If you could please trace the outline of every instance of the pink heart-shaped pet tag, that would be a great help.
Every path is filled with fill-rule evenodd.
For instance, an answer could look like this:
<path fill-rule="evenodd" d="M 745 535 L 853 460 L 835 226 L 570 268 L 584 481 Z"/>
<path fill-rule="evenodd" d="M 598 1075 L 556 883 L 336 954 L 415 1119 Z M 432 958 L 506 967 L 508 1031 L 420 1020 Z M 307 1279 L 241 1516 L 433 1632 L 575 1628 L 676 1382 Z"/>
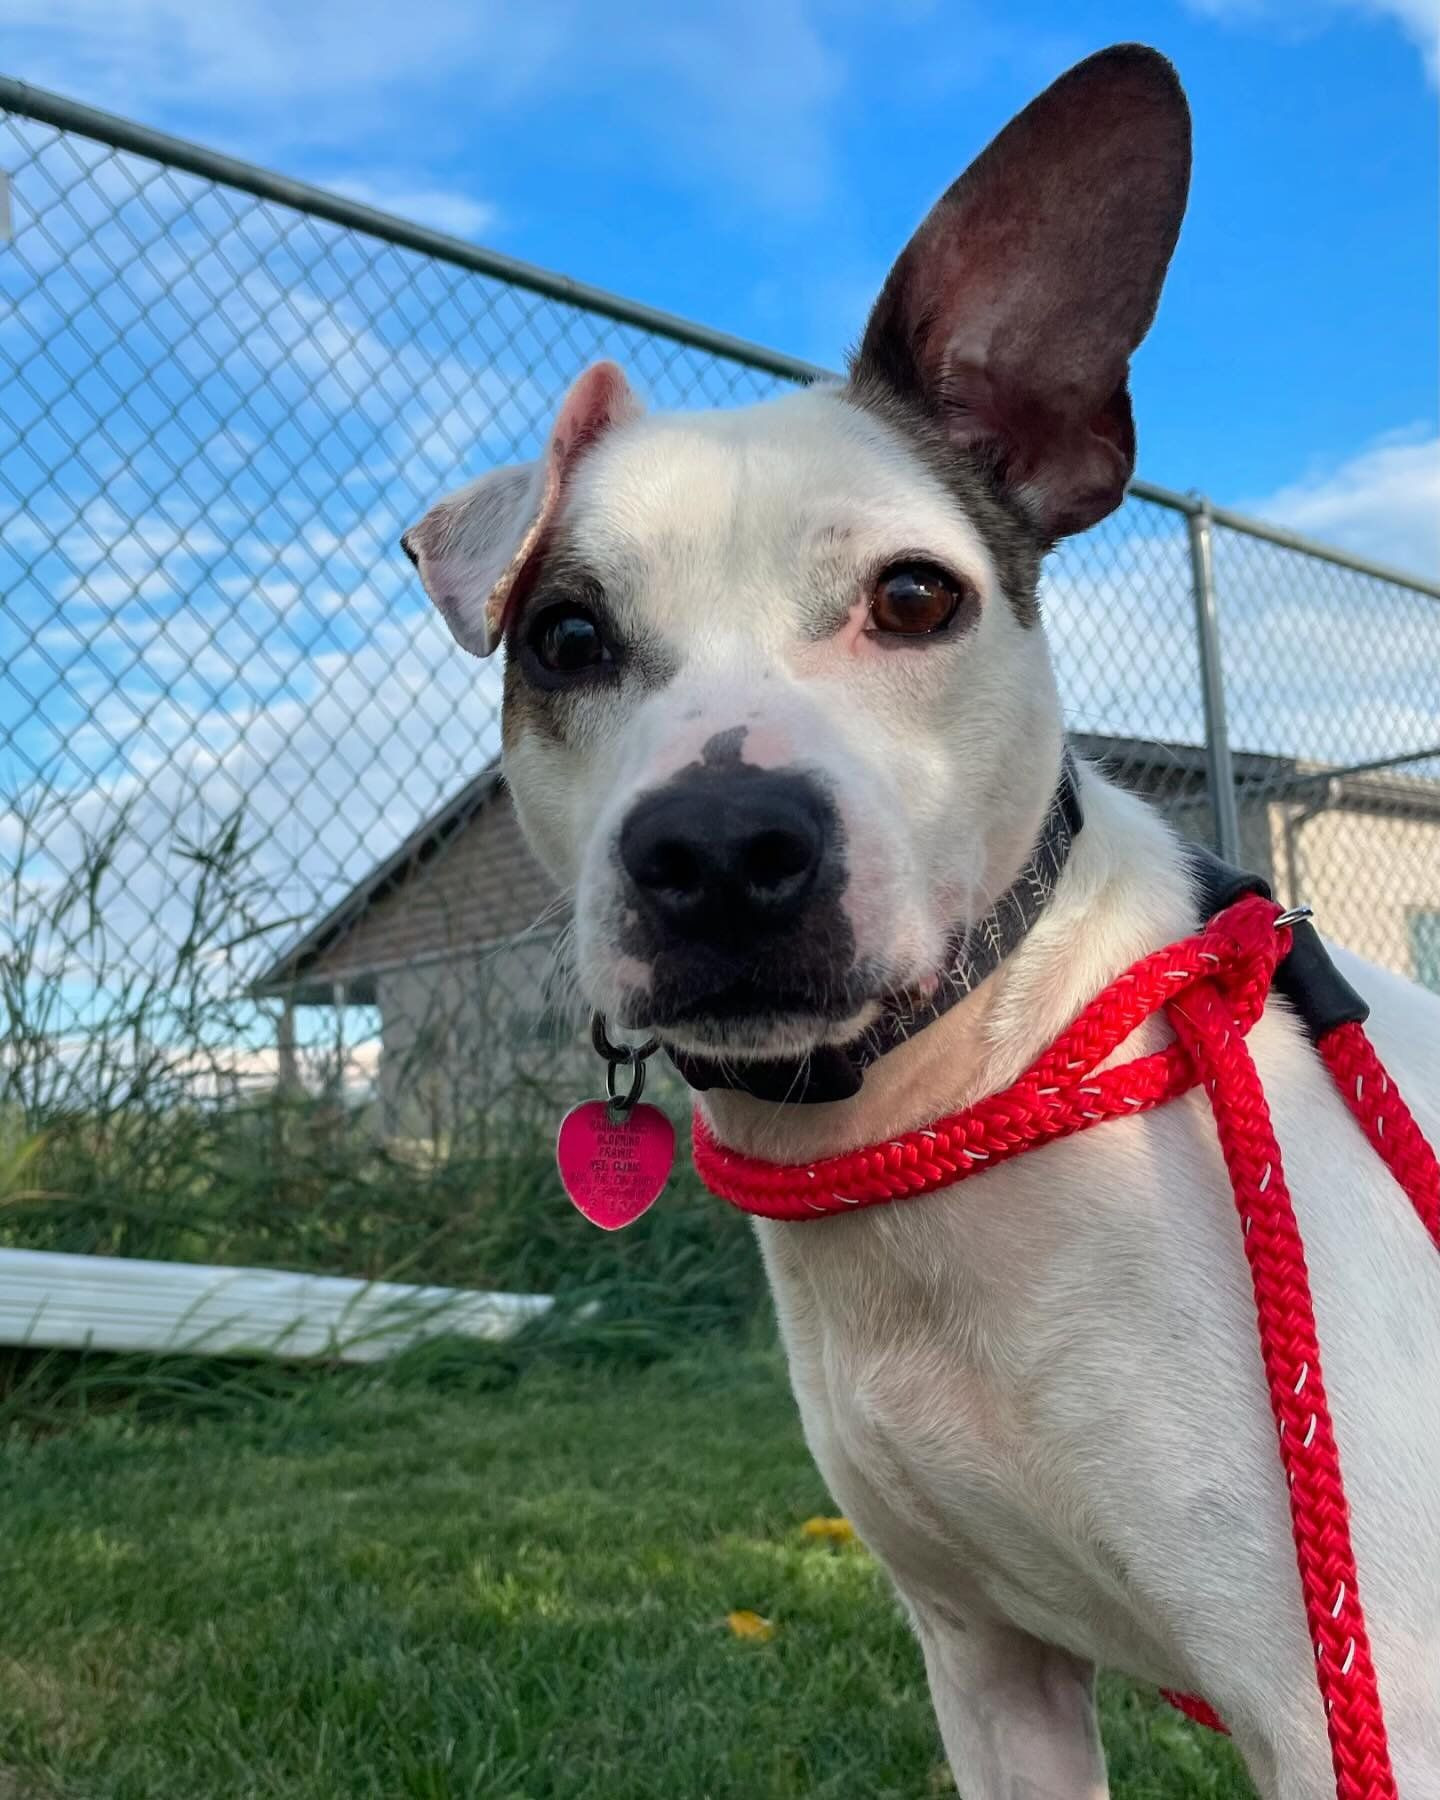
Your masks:
<path fill-rule="evenodd" d="M 607 1231 L 621 1230 L 643 1214 L 658 1198 L 672 1169 L 675 1152 L 675 1129 L 666 1115 L 651 1104 L 636 1104 L 619 1123 L 612 1119 L 607 1102 L 596 1099 L 575 1106 L 561 1122 L 555 1155 L 563 1184 L 575 1207 L 594 1224 Z"/>

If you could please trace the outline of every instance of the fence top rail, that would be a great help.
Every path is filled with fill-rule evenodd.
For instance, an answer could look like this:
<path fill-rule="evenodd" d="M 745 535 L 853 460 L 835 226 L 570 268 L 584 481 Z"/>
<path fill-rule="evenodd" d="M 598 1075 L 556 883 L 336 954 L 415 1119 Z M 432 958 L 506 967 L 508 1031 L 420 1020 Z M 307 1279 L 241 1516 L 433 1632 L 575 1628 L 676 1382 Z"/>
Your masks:
<path fill-rule="evenodd" d="M 840 379 L 834 371 L 404 219 L 399 216 L 138 123 L 0 73 L 0 109 L 129 152 L 466 269 L 778 377 L 803 383 Z M 1440 581 L 1378 562 L 1211 503 L 1200 494 L 1186 494 L 1136 478 L 1129 486 L 1135 498 L 1188 515 L 1203 514 L 1222 527 L 1439 600 Z"/>
<path fill-rule="evenodd" d="M 1205 515 L 1215 525 L 1415 592 L 1440 600 L 1440 581 L 1381 562 L 1210 502 L 1198 493 L 1183 493 L 1137 478 L 1129 483 L 1129 492 L 1136 498 L 1192 516 Z"/>
<path fill-rule="evenodd" d="M 782 378 L 806 382 L 835 379 L 833 372 L 741 338 L 513 258 L 296 179 L 89 106 L 0 73 L 0 106 L 11 112 L 165 164 L 215 182 L 496 279 Z"/>

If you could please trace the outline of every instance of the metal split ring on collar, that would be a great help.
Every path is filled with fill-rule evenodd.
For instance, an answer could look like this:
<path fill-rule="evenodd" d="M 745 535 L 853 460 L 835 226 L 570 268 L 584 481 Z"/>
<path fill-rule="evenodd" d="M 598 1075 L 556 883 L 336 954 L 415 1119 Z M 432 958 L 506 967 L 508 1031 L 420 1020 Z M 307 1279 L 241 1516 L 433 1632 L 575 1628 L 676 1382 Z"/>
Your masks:
<path fill-rule="evenodd" d="M 658 1038 L 652 1038 L 640 1046 L 616 1045 L 608 1037 L 604 1015 L 597 1011 L 592 1014 L 591 1041 L 595 1052 L 606 1061 L 606 1094 L 612 1121 L 622 1123 L 639 1101 L 644 1091 L 646 1076 L 646 1062 L 660 1047 Z M 627 1066 L 631 1072 L 628 1090 L 622 1096 L 618 1087 L 618 1071 Z"/>

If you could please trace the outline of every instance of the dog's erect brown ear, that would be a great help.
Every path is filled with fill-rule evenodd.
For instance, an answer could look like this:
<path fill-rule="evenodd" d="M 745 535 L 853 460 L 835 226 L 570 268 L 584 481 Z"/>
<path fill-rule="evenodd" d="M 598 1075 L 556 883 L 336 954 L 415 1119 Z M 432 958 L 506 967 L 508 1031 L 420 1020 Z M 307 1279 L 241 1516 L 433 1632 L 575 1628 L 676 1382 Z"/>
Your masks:
<path fill-rule="evenodd" d="M 612 426 L 639 415 L 641 409 L 622 371 L 612 362 L 601 362 L 586 370 L 569 389 L 540 461 L 492 471 L 439 502 L 400 541 L 460 645 L 478 656 L 488 656 L 501 640 L 510 608 L 558 510 L 570 476 L 580 457 Z"/>
<path fill-rule="evenodd" d="M 937 203 L 893 267 L 872 314 L 850 373 L 858 391 L 879 386 L 920 407 L 956 446 L 980 451 L 1050 541 L 1091 525 L 1118 506 L 1134 464 L 1135 438 L 1127 382 L 1127 362 L 1150 325 L 1184 212 L 1191 163 L 1187 103 L 1170 63 L 1143 45 L 1121 45 L 1098 53 L 1070 70 L 1011 121 Z"/>

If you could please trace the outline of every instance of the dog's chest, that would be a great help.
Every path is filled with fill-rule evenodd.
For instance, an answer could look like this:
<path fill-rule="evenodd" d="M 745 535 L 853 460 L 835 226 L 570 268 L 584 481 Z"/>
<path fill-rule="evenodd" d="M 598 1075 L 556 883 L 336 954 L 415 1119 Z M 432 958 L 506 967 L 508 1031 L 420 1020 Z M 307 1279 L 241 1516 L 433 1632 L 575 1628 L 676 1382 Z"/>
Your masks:
<path fill-rule="evenodd" d="M 783 1245 L 766 1249 L 806 1437 L 831 1491 L 913 1606 L 940 1607 L 960 1618 L 979 1606 L 1055 1644 L 1132 1669 L 1156 1667 L 1161 1655 L 1147 1621 L 1148 1609 L 1132 1583 L 1126 1548 L 1098 1515 L 1087 1467 L 1095 1421 L 1067 1404 L 1064 1380 L 1056 1380 L 1070 1330 L 1086 1330 L 1074 1313 L 1038 1301 L 1032 1274 L 1002 1248 L 968 1297 L 934 1278 L 954 1257 L 904 1226 L 884 1226 L 886 1255 L 871 1286 L 827 1281 L 812 1233 L 802 1265 L 791 1265 Z M 984 1266 L 984 1245 L 970 1241 L 970 1267 Z"/>
<path fill-rule="evenodd" d="M 1041 1450 L 1023 1403 L 979 1372 L 937 1358 L 928 1370 L 907 1369 L 900 1359 L 854 1359 L 837 1354 L 820 1390 L 806 1381 L 801 1413 L 821 1467 L 842 1505 L 909 1598 L 940 1603 L 960 1615 L 977 1603 L 1051 1642 L 1093 1655 L 1102 1641 L 1110 1658 L 1135 1666 L 1137 1629 L 1120 1553 L 1107 1555 L 1095 1522 L 1078 1503 L 1063 1465 Z"/>

